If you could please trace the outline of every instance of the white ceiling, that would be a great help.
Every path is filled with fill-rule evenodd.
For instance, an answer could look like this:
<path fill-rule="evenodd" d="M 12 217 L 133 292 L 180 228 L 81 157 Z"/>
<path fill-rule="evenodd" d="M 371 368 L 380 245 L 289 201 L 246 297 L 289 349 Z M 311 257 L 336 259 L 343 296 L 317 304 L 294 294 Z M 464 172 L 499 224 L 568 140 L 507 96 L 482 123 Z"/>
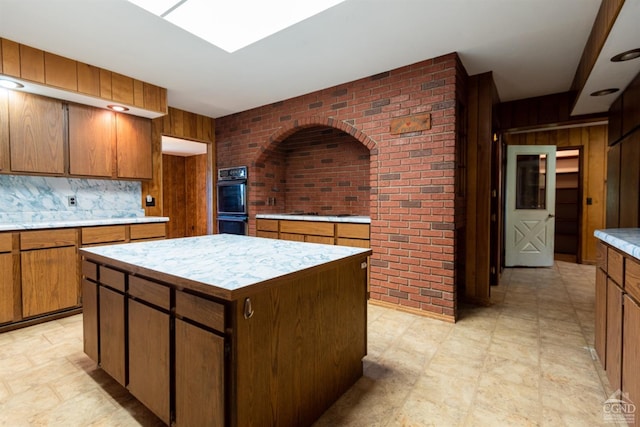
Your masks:
<path fill-rule="evenodd" d="M 304 94 L 456 51 L 470 75 L 492 70 L 501 101 L 506 101 L 568 91 L 600 4 L 600 0 L 349 0 L 287 29 L 231 54 L 215 47 L 125 0 L 0 0 L 0 36 L 15 41 L 101 67 L 167 88 L 170 106 L 214 117 L 219 117 Z"/>

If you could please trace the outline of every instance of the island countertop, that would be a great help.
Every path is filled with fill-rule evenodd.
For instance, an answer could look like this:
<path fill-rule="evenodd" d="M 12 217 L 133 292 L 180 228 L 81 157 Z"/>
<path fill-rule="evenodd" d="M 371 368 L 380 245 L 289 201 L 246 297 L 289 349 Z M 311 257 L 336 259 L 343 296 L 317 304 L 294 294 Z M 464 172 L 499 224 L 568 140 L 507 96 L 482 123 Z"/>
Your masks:
<path fill-rule="evenodd" d="M 229 300 L 237 298 L 244 294 L 250 287 L 328 263 L 361 255 L 371 255 L 371 249 L 298 242 L 236 235 L 220 234 L 213 235 L 84 248 L 80 249 L 81 254 L 99 261 L 107 261 L 111 264 L 159 280 L 174 281 L 184 287 Z"/>
<path fill-rule="evenodd" d="M 640 228 L 621 228 L 617 229 L 611 229 L 595 230 L 594 236 L 606 243 L 635 258 L 640 260 Z"/>

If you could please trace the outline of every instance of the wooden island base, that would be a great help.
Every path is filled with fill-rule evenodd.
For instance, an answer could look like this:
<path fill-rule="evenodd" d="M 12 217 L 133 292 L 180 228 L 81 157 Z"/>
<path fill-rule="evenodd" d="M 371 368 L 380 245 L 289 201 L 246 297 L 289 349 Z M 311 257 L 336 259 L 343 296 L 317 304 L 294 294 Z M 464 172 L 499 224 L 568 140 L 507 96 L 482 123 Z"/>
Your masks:
<path fill-rule="evenodd" d="M 108 373 L 167 424 L 178 426 L 309 426 L 334 402 L 362 376 L 362 360 L 366 353 L 366 253 L 361 253 L 243 288 L 228 299 L 206 292 L 206 286 L 147 270 L 85 251 L 83 255 L 84 335 L 84 351 Z"/>

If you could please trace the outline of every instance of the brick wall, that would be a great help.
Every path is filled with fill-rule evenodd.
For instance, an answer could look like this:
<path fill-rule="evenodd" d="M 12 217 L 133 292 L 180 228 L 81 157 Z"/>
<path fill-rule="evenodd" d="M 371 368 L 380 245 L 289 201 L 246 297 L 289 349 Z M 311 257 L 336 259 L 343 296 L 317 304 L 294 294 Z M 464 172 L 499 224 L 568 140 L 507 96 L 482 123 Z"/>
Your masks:
<path fill-rule="evenodd" d="M 283 211 L 292 200 L 282 194 L 296 193 L 286 168 L 297 162 L 300 155 L 288 153 L 286 149 L 296 138 L 304 139 L 300 131 L 315 132 L 330 129 L 349 135 L 369 151 L 369 201 L 368 212 L 372 220 L 371 298 L 376 302 L 398 306 L 403 309 L 420 311 L 451 320 L 455 317 L 455 261 L 456 137 L 456 98 L 457 76 L 463 69 L 456 54 L 452 53 L 359 80 L 221 118 L 216 121 L 217 167 L 223 167 L 246 164 L 249 168 L 249 234 L 255 235 L 255 213 Z M 390 119 L 427 112 L 431 114 L 432 126 L 429 130 L 394 135 L 390 134 Z M 333 200 L 325 200 L 323 206 L 342 206 L 347 195 L 337 190 L 341 181 L 334 181 Z M 287 201 L 287 205 L 266 206 L 268 196 Z M 367 185 L 355 184 L 353 194 L 360 198 L 361 192 L 356 190 Z M 322 187 L 322 182 L 306 181 Z"/>

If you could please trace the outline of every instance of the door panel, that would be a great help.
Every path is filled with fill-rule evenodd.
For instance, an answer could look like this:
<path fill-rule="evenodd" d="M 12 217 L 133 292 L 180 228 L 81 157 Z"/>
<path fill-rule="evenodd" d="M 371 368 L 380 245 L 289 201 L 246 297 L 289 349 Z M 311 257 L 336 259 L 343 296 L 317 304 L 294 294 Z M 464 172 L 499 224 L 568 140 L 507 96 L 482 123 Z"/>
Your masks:
<path fill-rule="evenodd" d="M 507 169 L 505 221 L 505 266 L 524 266 L 533 267 L 553 265 L 554 258 L 555 192 L 556 146 L 517 146 L 507 146 Z"/>

